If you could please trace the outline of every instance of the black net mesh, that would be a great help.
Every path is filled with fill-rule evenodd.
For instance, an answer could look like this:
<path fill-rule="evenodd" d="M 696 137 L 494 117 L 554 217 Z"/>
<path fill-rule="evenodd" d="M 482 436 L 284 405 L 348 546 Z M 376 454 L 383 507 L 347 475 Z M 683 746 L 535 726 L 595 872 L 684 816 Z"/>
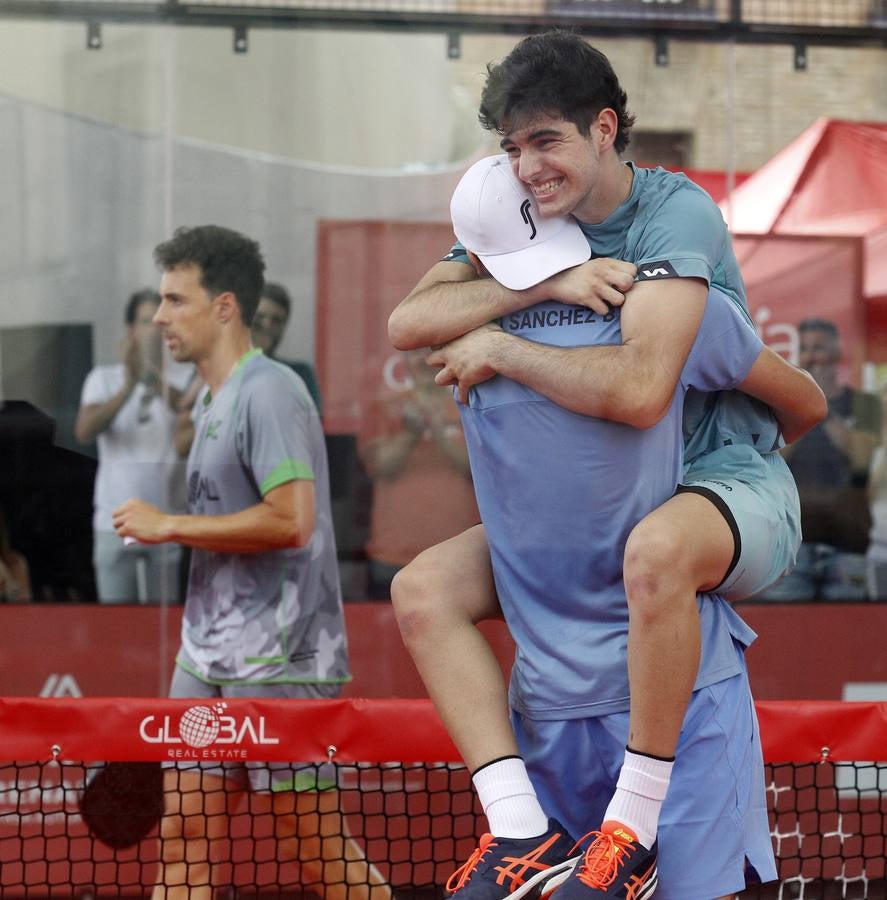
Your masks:
<path fill-rule="evenodd" d="M 159 764 L 75 763 L 6 764 L 0 772 L 0 897 L 147 895 L 158 880 L 187 897 L 208 896 L 296 895 L 305 891 L 334 900 L 387 900 L 393 889 L 397 896 L 431 895 L 473 848 L 482 827 L 466 768 L 453 763 L 329 765 L 273 769 L 275 791 L 241 791 L 237 783 L 197 770 L 166 769 L 158 782 Z M 166 802 L 168 814 L 161 829 L 158 797 Z M 181 836 L 187 837 L 188 851 L 184 854 Z"/>
<path fill-rule="evenodd" d="M 243 792 L 232 781 L 195 769 L 164 769 L 157 764 L 47 762 L 3 764 L 0 768 L 0 896 L 7 898 L 148 896 L 158 879 L 168 887 L 161 895 L 182 900 L 311 894 L 331 900 L 380 900 L 442 896 L 447 877 L 468 857 L 485 826 L 465 767 L 452 763 L 402 763 L 277 767 L 264 773 L 275 790 Z M 791 763 L 767 765 L 768 802 L 781 882 L 747 889 L 743 898 L 887 898 L 887 764 L 863 763 Z M 159 826 L 160 801 L 173 813 Z M 183 852 L 182 831 L 188 839 L 187 855 Z"/>

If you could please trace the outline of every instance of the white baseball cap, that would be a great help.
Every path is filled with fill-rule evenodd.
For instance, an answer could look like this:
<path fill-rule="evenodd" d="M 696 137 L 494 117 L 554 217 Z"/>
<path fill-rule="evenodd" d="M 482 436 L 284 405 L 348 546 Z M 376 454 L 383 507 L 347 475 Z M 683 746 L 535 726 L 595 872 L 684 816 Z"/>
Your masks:
<path fill-rule="evenodd" d="M 485 157 L 472 165 L 462 177 L 452 196 L 450 210 L 455 235 L 465 248 L 478 256 L 494 278 L 507 288 L 520 290 L 530 287 L 563 270 L 586 262 L 591 256 L 590 244 L 573 216 L 543 217 L 533 196 L 514 174 L 507 154 Z"/>

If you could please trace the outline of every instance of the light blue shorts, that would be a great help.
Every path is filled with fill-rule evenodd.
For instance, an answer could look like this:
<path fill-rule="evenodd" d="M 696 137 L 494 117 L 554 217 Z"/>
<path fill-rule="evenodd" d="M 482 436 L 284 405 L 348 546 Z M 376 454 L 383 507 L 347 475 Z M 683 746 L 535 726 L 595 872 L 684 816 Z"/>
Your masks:
<path fill-rule="evenodd" d="M 758 725 L 743 659 L 741 674 L 694 692 L 677 749 L 675 765 L 659 823 L 659 882 L 655 900 L 712 900 L 743 890 L 748 882 L 773 880 L 777 877 L 766 808 L 764 770 Z M 628 740 L 628 711 L 599 717 L 556 721 L 532 720 L 514 713 L 512 717 L 521 752 L 545 813 L 558 818 L 576 839 L 599 827 L 617 781 Z"/>
<path fill-rule="evenodd" d="M 801 539 L 800 504 L 796 485 L 784 458 L 778 452 L 762 455 L 751 446 L 738 444 L 723 447 L 696 460 L 686 471 L 678 492 L 698 493 L 708 498 L 721 512 L 733 532 L 735 544 L 734 557 L 724 581 L 714 590 L 731 603 L 757 594 L 774 584 L 794 567 Z"/>
<path fill-rule="evenodd" d="M 325 790 L 336 787 L 336 768 L 330 764 L 263 762 L 239 762 L 176 762 L 163 765 L 183 769 L 199 769 L 209 775 L 224 778 L 242 788 L 249 786 L 253 791 L 267 792 Z M 170 698 L 226 698 L 333 699 L 339 695 L 343 687 L 339 684 L 312 684 L 296 683 L 217 685 L 206 682 L 176 664 L 170 688 Z"/>

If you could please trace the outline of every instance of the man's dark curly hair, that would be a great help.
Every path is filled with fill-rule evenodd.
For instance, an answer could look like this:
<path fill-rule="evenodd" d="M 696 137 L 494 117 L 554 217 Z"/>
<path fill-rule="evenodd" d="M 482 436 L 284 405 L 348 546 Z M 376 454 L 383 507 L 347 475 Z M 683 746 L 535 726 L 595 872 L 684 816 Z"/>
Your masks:
<path fill-rule="evenodd" d="M 504 134 L 542 115 L 554 116 L 573 123 L 581 134 L 588 136 L 593 121 L 604 108 L 611 108 L 616 112 L 619 123 L 614 147 L 618 153 L 622 153 L 629 143 L 629 133 L 635 119 L 627 110 L 627 96 L 606 56 L 586 42 L 580 35 L 564 30 L 554 30 L 530 36 L 520 41 L 501 63 L 488 65 L 486 82 L 482 93 L 478 116 L 481 125 L 488 131 Z"/>
<path fill-rule="evenodd" d="M 155 263 L 165 272 L 183 266 L 195 265 L 201 269 L 201 285 L 213 295 L 230 292 L 236 296 L 244 325 L 251 325 L 263 289 L 265 264 L 257 242 L 233 230 L 213 225 L 178 228 L 171 239 L 158 245 L 154 251 Z"/>

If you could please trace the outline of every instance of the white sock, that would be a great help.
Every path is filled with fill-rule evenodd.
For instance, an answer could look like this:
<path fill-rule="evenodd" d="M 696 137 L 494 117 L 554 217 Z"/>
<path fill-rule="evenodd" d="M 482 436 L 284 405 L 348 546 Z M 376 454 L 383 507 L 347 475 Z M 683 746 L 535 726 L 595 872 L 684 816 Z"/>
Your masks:
<path fill-rule="evenodd" d="M 642 845 L 649 850 L 655 841 L 661 807 L 667 792 L 674 761 L 660 759 L 633 752 L 627 748 L 615 792 L 605 813 L 604 821 L 611 820 L 618 821 L 633 831 Z"/>
<path fill-rule="evenodd" d="M 518 757 L 505 757 L 484 765 L 473 774 L 472 779 L 482 807 L 487 817 L 490 832 L 498 837 L 529 838 L 544 834 L 548 827 L 548 818 L 543 811 L 527 773 L 524 761 Z"/>

